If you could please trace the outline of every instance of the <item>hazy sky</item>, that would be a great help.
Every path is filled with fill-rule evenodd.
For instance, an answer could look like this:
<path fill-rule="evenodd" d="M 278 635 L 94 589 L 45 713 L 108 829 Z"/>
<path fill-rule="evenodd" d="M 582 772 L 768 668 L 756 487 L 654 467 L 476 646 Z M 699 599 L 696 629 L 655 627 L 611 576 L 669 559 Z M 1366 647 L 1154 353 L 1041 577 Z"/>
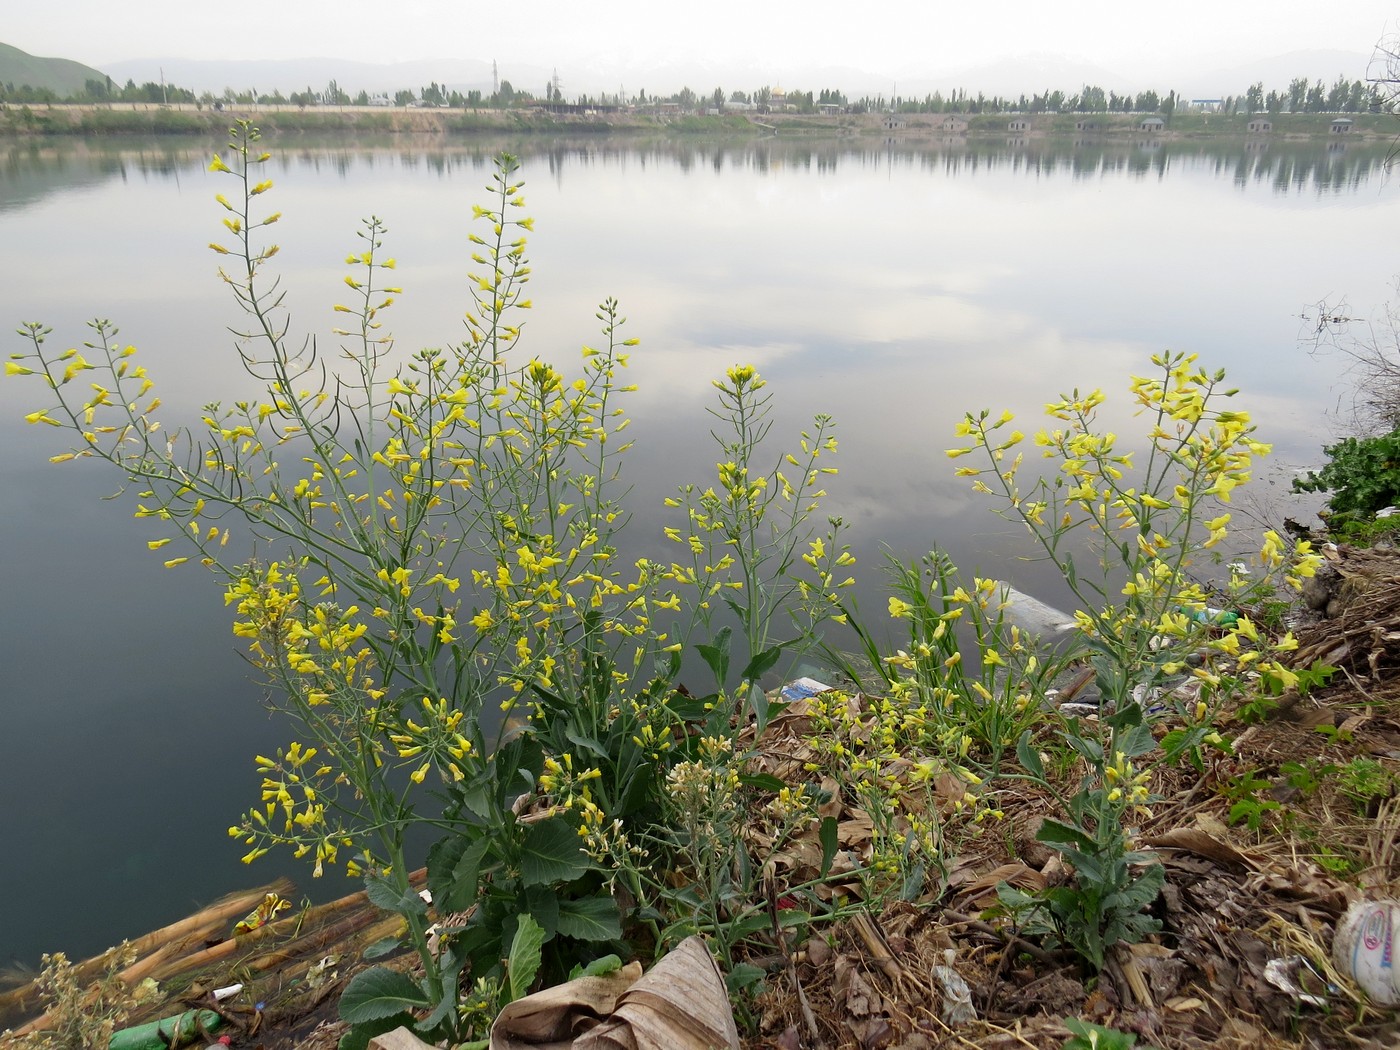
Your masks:
<path fill-rule="evenodd" d="M 655 64 L 659 61 L 769 64 L 775 69 L 834 65 L 923 76 L 1011 56 L 1046 54 L 1081 59 L 1112 69 L 1223 66 L 1298 50 L 1329 49 L 1369 52 L 1380 36 L 1395 32 L 1400 13 L 1398 0 L 1350 0 L 1336 5 L 1313 0 L 1180 0 L 1162 5 L 1099 0 L 897 1 L 873 6 L 833 0 L 791 0 L 781 3 L 727 0 L 675 5 L 651 0 L 522 0 L 494 5 L 450 0 L 243 0 L 228 4 L 198 0 L 46 0 L 8 5 L 0 38 L 32 54 L 73 58 L 98 67 L 107 62 L 152 57 L 205 59 L 330 57 L 364 61 L 472 58 L 559 65 Z"/>

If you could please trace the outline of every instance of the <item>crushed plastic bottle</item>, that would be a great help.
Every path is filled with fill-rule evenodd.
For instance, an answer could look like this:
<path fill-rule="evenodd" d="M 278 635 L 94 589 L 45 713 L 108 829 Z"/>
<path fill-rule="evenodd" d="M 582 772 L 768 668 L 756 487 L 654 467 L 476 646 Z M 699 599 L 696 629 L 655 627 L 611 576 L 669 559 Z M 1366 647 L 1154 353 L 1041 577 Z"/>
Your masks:
<path fill-rule="evenodd" d="M 1352 977 L 1374 1005 L 1383 1006 L 1400 1006 L 1400 970 L 1396 966 L 1396 928 L 1400 921 L 1400 901 L 1390 899 L 1378 901 L 1364 901 L 1351 905 L 1337 927 L 1333 945 L 1333 958 L 1339 969 Z"/>

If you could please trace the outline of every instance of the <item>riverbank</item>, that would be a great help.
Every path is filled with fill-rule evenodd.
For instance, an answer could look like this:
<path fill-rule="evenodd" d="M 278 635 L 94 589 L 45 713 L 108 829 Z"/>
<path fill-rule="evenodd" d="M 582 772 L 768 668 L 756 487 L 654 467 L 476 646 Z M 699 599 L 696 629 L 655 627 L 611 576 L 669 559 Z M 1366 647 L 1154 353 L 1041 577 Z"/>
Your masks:
<path fill-rule="evenodd" d="M 335 133 L 429 136 L 491 133 L 635 135 L 658 132 L 682 136 L 703 135 L 855 136 L 909 141 L 979 139 L 1115 141 L 1167 141 L 1206 138 L 1245 138 L 1262 143 L 1272 140 L 1376 141 L 1396 134 L 1396 118 L 1387 114 L 1281 114 L 1277 116 L 1182 112 L 1164 120 L 1149 114 L 1016 114 L 848 113 L 824 115 L 768 114 L 683 115 L 649 112 L 563 114 L 539 109 L 476 110 L 393 107 L 304 107 L 259 105 L 215 109 L 196 105 L 26 105 L 0 104 L 0 136 L 221 135 L 233 119 L 253 119 L 266 134 Z"/>

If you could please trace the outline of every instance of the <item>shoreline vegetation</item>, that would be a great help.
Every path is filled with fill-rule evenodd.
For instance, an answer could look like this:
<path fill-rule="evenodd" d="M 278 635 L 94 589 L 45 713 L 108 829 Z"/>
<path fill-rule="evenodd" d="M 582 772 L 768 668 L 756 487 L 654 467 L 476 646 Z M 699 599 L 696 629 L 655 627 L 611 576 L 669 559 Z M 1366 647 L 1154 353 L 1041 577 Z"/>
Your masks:
<path fill-rule="evenodd" d="M 1236 114 L 1178 111 L 1164 122 L 1150 114 L 1113 113 L 961 114 L 899 114 L 877 113 L 817 115 L 761 114 L 680 115 L 650 112 L 577 114 L 535 109 L 429 109 L 409 107 L 307 107 L 258 104 L 217 109 L 196 104 L 142 104 L 0 103 L 0 137 L 224 134 L 232 120 L 253 119 L 266 134 L 331 133 L 382 133 L 423 136 L 493 133 L 635 135 L 652 134 L 723 136 L 843 136 L 904 141 L 956 142 L 966 139 L 1002 138 L 1018 142 L 1052 139 L 1167 142 L 1208 138 L 1237 138 L 1260 142 L 1307 139 L 1341 143 L 1385 141 L 1395 136 L 1393 116 L 1360 112 L 1343 117 L 1326 113 Z"/>

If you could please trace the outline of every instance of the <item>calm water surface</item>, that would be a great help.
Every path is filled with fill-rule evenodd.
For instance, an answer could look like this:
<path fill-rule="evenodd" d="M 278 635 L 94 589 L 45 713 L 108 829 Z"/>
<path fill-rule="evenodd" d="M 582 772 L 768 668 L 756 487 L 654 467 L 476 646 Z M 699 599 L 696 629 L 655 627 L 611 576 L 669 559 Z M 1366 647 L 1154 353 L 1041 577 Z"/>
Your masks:
<path fill-rule="evenodd" d="M 822 411 L 837 417 L 842 469 L 827 509 L 853 524 L 865 609 L 880 609 L 876 570 L 882 543 L 910 557 L 941 543 L 965 566 L 997 573 L 1052 601 L 1063 598 L 1017 534 L 970 498 L 941 455 L 961 410 L 986 406 L 1034 415 L 1057 392 L 1100 385 L 1118 392 L 1154 351 L 1182 348 L 1230 371 L 1281 463 L 1260 486 L 1271 497 L 1333 432 L 1337 364 L 1299 350 L 1300 312 L 1319 299 L 1344 295 L 1360 312 L 1381 305 L 1391 288 L 1400 197 L 1383 168 L 1385 146 L 1333 152 L 1311 146 L 949 145 L 841 141 L 674 145 L 537 142 L 423 149 L 416 143 L 328 147 L 272 141 L 282 267 L 297 327 L 334 346 L 332 308 L 361 216 L 384 218 L 406 293 L 386 317 L 404 350 L 460 341 L 471 203 L 484 201 L 492 153 L 506 144 L 523 154 L 536 305 L 524 336 L 528 351 L 565 364 L 596 334 L 595 304 L 616 295 L 640 344 L 633 358 L 637 555 L 663 553 L 652 508 L 683 479 L 703 479 L 715 460 L 705 438 L 709 380 L 737 361 L 754 362 L 773 384 L 782 434 Z M 126 496 L 104 503 L 119 480 L 88 464 L 49 465 L 58 432 L 22 424 L 40 391 L 27 383 L 0 381 L 0 810 L 0 964 L 59 949 L 82 956 L 176 918 L 219 894 L 286 872 L 318 897 L 346 891 L 339 875 L 315 887 L 301 864 L 268 858 L 247 870 L 224 830 L 257 795 L 251 756 L 286 741 L 239 658 L 217 585 L 194 569 L 162 571 Z M 172 417 L 191 419 L 205 402 L 251 395 L 225 327 L 238 321 L 205 244 L 222 232 L 213 195 L 229 187 L 204 169 L 212 147 L 161 143 L 0 145 L 0 297 L 6 332 L 21 320 L 44 319 L 67 346 L 82 341 L 86 318 L 110 317 L 142 351 Z M 1131 433 L 1131 416 L 1115 408 L 1109 422 Z"/>

